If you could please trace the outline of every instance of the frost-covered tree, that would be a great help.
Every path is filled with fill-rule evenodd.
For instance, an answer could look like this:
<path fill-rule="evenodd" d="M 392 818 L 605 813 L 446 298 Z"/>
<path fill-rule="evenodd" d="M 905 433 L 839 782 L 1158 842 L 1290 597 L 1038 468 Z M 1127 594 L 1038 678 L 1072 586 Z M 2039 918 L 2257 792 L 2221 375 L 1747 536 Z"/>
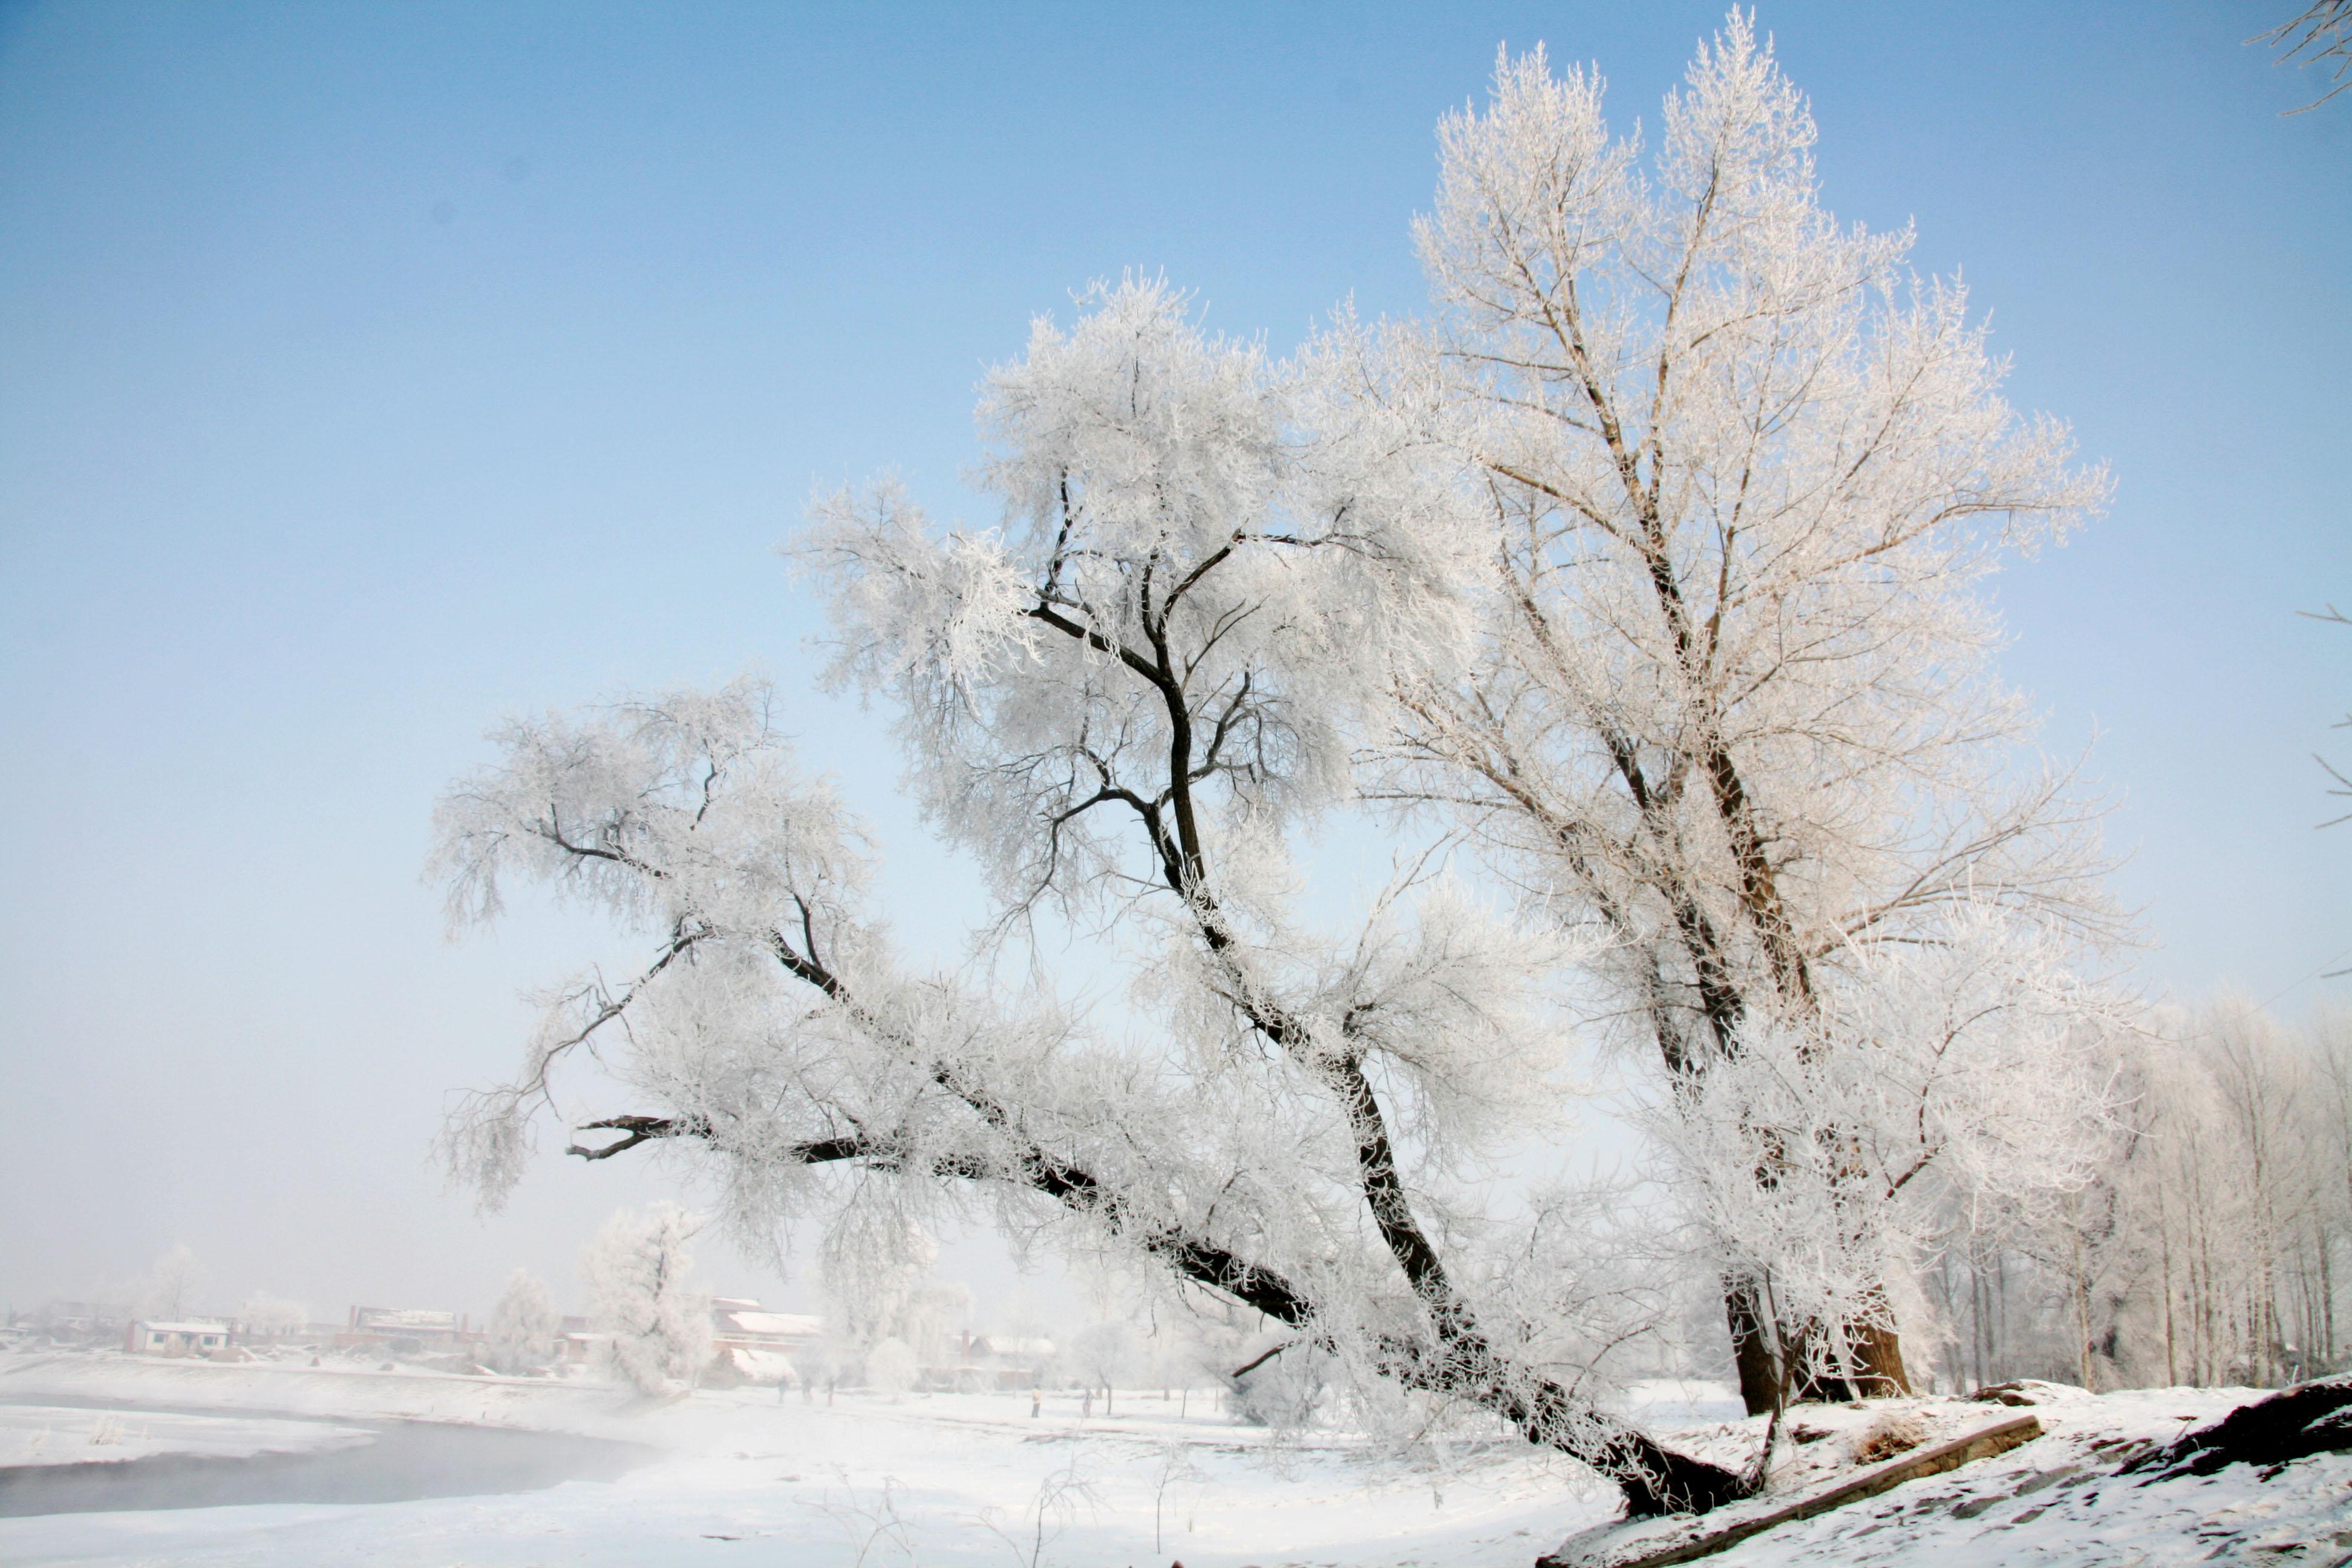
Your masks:
<path fill-rule="evenodd" d="M 512 1274 L 492 1312 L 487 1328 L 487 1351 L 492 1369 L 512 1375 L 545 1367 L 554 1355 L 561 1321 L 545 1283 L 527 1270 L 519 1268 Z"/>
<path fill-rule="evenodd" d="M 274 1340 L 301 1329 L 308 1321 L 307 1308 L 302 1304 L 276 1297 L 265 1291 L 257 1291 L 239 1308 L 237 1319 L 242 1332 L 250 1338 Z"/>
<path fill-rule="evenodd" d="M 821 1214 L 828 1263 L 903 1264 L 929 1214 L 983 1196 L 1008 1227 L 1162 1273 L 1279 1323 L 1366 1411 L 1412 1426 L 1470 1411 L 1596 1466 L 1641 1510 L 1715 1503 L 1743 1483 L 1658 1447 L 1590 1403 L 1574 1302 L 1612 1297 L 1580 1277 L 1590 1225 L 1554 1198 L 1506 1208 L 1484 1160 L 1560 1126 L 1565 1042 L 1549 992 L 1572 976 L 1599 1012 L 1640 1019 L 1668 1073 L 1666 1133 L 1717 1241 L 1744 1385 L 1768 1402 L 1800 1371 L 1818 1388 L 1902 1385 L 1895 1277 L 1921 1241 L 1913 1194 L 2001 1176 L 2063 1190 L 2102 1101 L 2078 1069 L 2068 945 L 2103 922 L 2083 814 L 2060 779 L 2012 780 L 2027 716 L 1989 668 L 1997 629 L 1976 594 L 1989 572 L 2097 503 L 2104 480 L 2071 470 L 2063 430 L 2015 419 L 1959 290 L 1903 271 L 1906 238 L 1843 230 L 1818 206 L 1805 108 L 1737 13 L 1670 104 L 1654 175 L 1603 125 L 1597 80 L 1506 58 L 1490 110 L 1447 121 L 1439 206 L 1421 235 L 1440 301 L 1432 325 L 1370 331 L 1344 321 L 1292 363 L 1200 332 L 1164 284 L 1105 287 L 989 380 L 982 407 L 1000 528 L 940 529 L 892 484 L 822 498 L 793 552 L 834 611 L 836 679 L 892 710 L 929 818 L 988 876 L 995 961 L 1038 926 L 1092 933 L 1130 971 L 1136 1027 L 1108 1031 L 1066 1010 L 1040 943 L 1019 987 L 919 970 L 894 954 L 866 894 L 872 847 L 828 787 L 795 764 L 758 682 L 509 725 L 499 763 L 446 797 L 437 861 L 459 923 L 496 916 L 509 879 L 531 878 L 620 918 L 652 946 L 637 974 L 560 987 L 516 1079 L 473 1100 L 451 1129 L 455 1160 L 494 1197 L 516 1178 L 558 1065 L 589 1047 L 636 1101 L 577 1124 L 613 1134 L 573 1153 L 692 1149 L 745 1234 Z M 1387 795 L 1455 809 L 1538 909 L 1504 911 L 1404 852 L 1396 882 L 1327 931 L 1302 918 L 1293 841 L 1360 795 L 1369 765 Z"/>
<path fill-rule="evenodd" d="M 940 530 L 893 487 L 824 499 L 796 552 L 833 602 L 843 678 L 892 705 L 931 820 L 986 867 L 1005 935 L 1041 913 L 1114 931 L 1145 1026 L 1119 1035 L 1087 1027 L 1040 985 L 992 992 L 900 961 L 866 899 L 871 848 L 832 790 L 796 765 L 755 682 L 513 724 L 499 734 L 500 760 L 444 801 L 438 863 L 459 922 L 493 917 L 517 876 L 609 911 L 652 943 L 644 969 L 620 984 L 591 975 L 557 991 L 516 1079 L 473 1100 L 450 1130 L 455 1161 L 495 1198 L 517 1177 L 552 1071 L 591 1041 L 637 1106 L 583 1122 L 614 1136 L 572 1149 L 595 1160 L 650 1143 L 698 1150 L 731 1219 L 753 1235 L 814 1212 L 851 1247 L 889 1247 L 926 1214 L 983 1196 L 1010 1228 L 1123 1258 L 1287 1325 L 1408 1423 L 1471 1412 L 1587 1462 L 1618 1483 L 1635 1510 L 1709 1506 L 1740 1490 L 1738 1477 L 1665 1450 L 1562 1381 L 1578 1352 L 1528 1237 L 1495 1210 L 1481 1156 L 1558 1123 L 1559 1042 L 1535 989 L 1563 960 L 1555 937 L 1519 929 L 1458 888 L 1413 871 L 1333 933 L 1298 917 L 1289 837 L 1350 789 L 1350 758 L 1401 663 L 1443 660 L 1465 636 L 1453 476 L 1423 462 L 1385 416 L 1327 395 L 1321 364 L 1276 365 L 1258 348 L 1204 337 L 1165 286 L 1134 282 L 1097 292 L 1073 330 L 1039 322 L 1024 359 L 991 375 L 982 408 L 1003 530 Z"/>
<path fill-rule="evenodd" d="M 870 1347 L 889 1337 L 904 1341 L 921 1361 L 937 1363 L 947 1357 L 950 1336 L 970 1320 L 973 1300 L 967 1286 L 933 1281 L 929 1271 L 937 1256 L 937 1243 L 908 1216 L 883 1212 L 870 1217 L 885 1227 L 880 1233 L 855 1219 L 831 1229 L 823 1260 L 829 1299 L 827 1323 L 853 1344 Z"/>
<path fill-rule="evenodd" d="M 2190 1009 L 2163 1008 L 2109 1033 L 2105 1044 L 2116 1108 L 2086 1182 L 2052 1202 L 1952 1202 L 1943 1257 L 1929 1279 L 1956 1339 L 1948 1363 L 1956 1383 L 2032 1376 L 2107 1386 L 2277 1383 L 2342 1369 L 2350 1361 L 2336 1311 L 2352 1248 L 2352 1033 L 2343 1014 L 2326 1012 L 2291 1028 L 2242 1001 L 2221 1000 Z"/>
<path fill-rule="evenodd" d="M 1087 1386 L 1100 1389 L 1105 1395 L 1104 1409 L 1107 1415 L 1113 1412 L 1116 1383 L 1130 1371 L 1137 1356 L 1134 1332 L 1124 1322 L 1107 1321 L 1090 1324 L 1075 1336 L 1068 1352 L 1069 1363 Z"/>
<path fill-rule="evenodd" d="M 688 1284 L 694 1260 L 687 1246 L 704 1222 L 672 1204 L 657 1203 L 642 1211 L 616 1211 L 583 1254 L 582 1270 L 590 1289 L 593 1324 L 609 1336 L 604 1347 L 613 1372 L 648 1394 L 691 1387 L 710 1357 L 711 1326 L 709 1298 Z"/>
<path fill-rule="evenodd" d="M 156 1258 L 137 1289 L 137 1307 L 142 1317 L 158 1321 L 183 1318 L 194 1308 L 194 1297 L 202 1279 L 203 1269 L 192 1248 L 180 1243 Z"/>
<path fill-rule="evenodd" d="M 2046 1221 L 2039 1234 L 2070 1236 L 2076 1276 L 2083 1263 L 2084 1230 L 2112 1092 L 2095 1047 L 2112 1014 L 2069 973 L 2060 942 L 2022 941 L 2000 911 L 1961 910 L 1917 945 L 1874 948 L 1806 1019 L 1751 1018 L 1738 1035 L 1738 1048 L 1678 1082 L 1653 1122 L 1729 1274 L 1755 1284 L 1765 1321 L 1802 1325 L 1853 1321 L 1889 1300 L 1934 1254 L 1950 1210 L 1991 1204 Z M 1781 1354 L 1817 1360 L 1790 1369 L 1818 1384 L 1844 1374 L 1817 1334 L 1810 1346 L 1781 1341 Z"/>
<path fill-rule="evenodd" d="M 1350 335 L 1356 389 L 1465 469 L 1491 559 L 1478 650 L 1465 667 L 1406 683 L 1388 792 L 1453 807 L 1511 875 L 1602 946 L 1587 973 L 1592 1015 L 1636 1023 L 1725 1159 L 1707 1200 L 1720 1212 L 1735 1182 L 1763 1232 L 1723 1232 L 1727 1309 L 1745 1394 L 1759 1409 L 1807 1356 L 1864 1390 L 1906 1381 L 1885 1290 L 1858 1278 L 1828 1320 L 1773 1318 L 1766 1296 L 1830 1300 L 1773 1274 L 1854 1225 L 1844 1200 L 1875 1184 L 1876 1124 L 1822 1123 L 1803 1151 L 1742 1116 L 1711 1076 L 1728 1065 L 1760 1093 L 1773 1069 L 1800 1075 L 1853 1115 L 1883 1049 L 1915 1077 L 1935 1047 L 1938 1005 L 1902 952 L 1948 943 L 1957 923 L 1978 952 L 2103 925 L 2085 813 L 2059 776 L 2011 777 L 2031 715 L 1990 672 L 2000 628 L 1978 591 L 2005 559 L 2058 535 L 2103 499 L 2105 476 L 2072 468 L 2063 427 L 2015 416 L 1999 395 L 2001 371 L 1956 282 L 1918 280 L 1904 266 L 1911 237 L 1840 226 L 1820 205 L 1807 104 L 1737 10 L 1666 103 L 1655 154 L 1609 132 L 1597 75 L 1551 72 L 1540 52 L 1500 64 L 1490 106 L 1444 123 L 1438 205 L 1417 233 L 1438 306 L 1429 325 Z M 1759 1233 L 1789 1239 L 1786 1265 L 1755 1255 Z M 1736 1068 L 1750 1048 L 1780 1065 Z"/>
<path fill-rule="evenodd" d="M 2352 84 L 2352 0 L 2315 0 L 2301 12 L 2253 40 L 2281 47 L 2275 63 L 2294 62 L 2301 68 L 2318 64 L 2333 84 L 2313 101 L 2287 113 L 2301 113 L 2330 100 Z"/>
<path fill-rule="evenodd" d="M 2338 798 L 2352 799 L 2352 778 L 2323 756 L 2315 759 L 2333 783 L 2329 794 Z M 2310 618 L 2326 621 L 2337 626 L 2352 627 L 2352 617 L 2347 617 L 2339 608 L 2330 605 L 2325 614 L 2305 613 Z M 2352 812 L 2330 819 L 2322 826 L 2333 826 L 2352 821 Z M 2352 728 L 2352 714 L 2338 722 L 2337 728 Z"/>
<path fill-rule="evenodd" d="M 895 1336 L 884 1338 L 869 1350 L 866 1358 L 866 1380 L 874 1390 L 894 1398 L 900 1397 L 915 1387 L 920 1368 L 915 1350 L 905 1341 Z"/>

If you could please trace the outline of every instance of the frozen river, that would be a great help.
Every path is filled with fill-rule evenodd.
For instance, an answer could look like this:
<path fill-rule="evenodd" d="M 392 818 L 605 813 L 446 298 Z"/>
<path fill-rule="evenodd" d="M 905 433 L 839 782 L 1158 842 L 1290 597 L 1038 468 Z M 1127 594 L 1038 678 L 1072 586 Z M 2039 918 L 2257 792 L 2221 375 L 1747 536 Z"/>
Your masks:
<path fill-rule="evenodd" d="M 197 1411 L 46 1400 L 41 1405 L 0 1405 L 0 1517 L 79 1512 L 205 1508 L 253 1503 L 372 1503 L 530 1491 L 576 1480 L 612 1480 L 656 1457 L 652 1449 L 593 1437 L 452 1423 L 374 1418 L 325 1422 L 288 1413 Z"/>
<path fill-rule="evenodd" d="M 780 1400 L 768 1389 L 705 1390 L 658 1400 L 589 1383 L 147 1360 L 110 1353 L 25 1358 L 0 1381 L 0 1568 L 302 1568 L 365 1563 L 377 1568 L 529 1568 L 558 1562 L 574 1568 L 845 1568 L 918 1558 L 931 1568 L 1000 1568 L 1008 1554 L 1049 1568 L 1181 1562 L 1201 1568 L 1287 1563 L 1345 1568 L 1512 1568 L 1616 1514 L 1615 1492 L 1561 1463 L 1500 1439 L 1397 1455 L 1343 1432 L 1275 1433 L 1236 1423 L 1197 1396 L 1192 1406 L 1121 1390 L 1115 1418 L 1075 1391 L 1049 1391 L 1035 1415 L 1027 1392 Z M 2049 1385 L 2034 1412 L 2048 1434 L 2009 1453 L 1759 1537 L 1710 1562 L 1756 1568 L 1828 1563 L 1934 1562 L 1940 1568 L 2106 1568 L 2130 1558 L 2154 1568 L 2195 1568 L 2203 1562 L 2335 1561 L 2352 1529 L 2352 1455 L 2304 1459 L 2272 1479 L 2251 1466 L 2156 1487 L 2093 1485 L 2123 1445 L 2168 1439 L 2249 1398 L 2252 1391 L 2165 1389 L 2095 1395 Z M 1628 1402 L 1684 1445 L 1746 1454 L 1763 1435 L 1720 1387 L 1660 1384 L 1637 1386 Z"/>

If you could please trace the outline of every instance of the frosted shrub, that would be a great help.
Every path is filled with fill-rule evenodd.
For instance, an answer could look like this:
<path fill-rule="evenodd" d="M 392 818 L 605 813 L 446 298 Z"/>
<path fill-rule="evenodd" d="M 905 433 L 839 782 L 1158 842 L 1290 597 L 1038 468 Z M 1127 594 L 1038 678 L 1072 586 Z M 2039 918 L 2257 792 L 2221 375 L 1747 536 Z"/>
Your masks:
<path fill-rule="evenodd" d="M 603 1348 L 611 1372 L 647 1394 L 672 1393 L 691 1387 L 710 1357 L 711 1329 L 709 1297 L 690 1289 L 687 1279 L 694 1263 L 686 1244 L 700 1227 L 700 1219 L 669 1204 L 656 1204 L 642 1211 L 618 1211 L 583 1253 L 582 1268 L 589 1286 L 595 1326 L 609 1336 Z"/>
<path fill-rule="evenodd" d="M 915 1387 L 919 1373 L 916 1352 L 905 1341 L 893 1337 L 882 1340 L 868 1352 L 866 1360 L 866 1382 L 876 1391 L 893 1398 L 901 1397 Z"/>
<path fill-rule="evenodd" d="M 511 1375 L 541 1369 L 553 1359 L 561 1323 L 545 1284 L 527 1270 L 517 1269 L 510 1277 L 487 1326 L 487 1351 L 492 1369 Z"/>

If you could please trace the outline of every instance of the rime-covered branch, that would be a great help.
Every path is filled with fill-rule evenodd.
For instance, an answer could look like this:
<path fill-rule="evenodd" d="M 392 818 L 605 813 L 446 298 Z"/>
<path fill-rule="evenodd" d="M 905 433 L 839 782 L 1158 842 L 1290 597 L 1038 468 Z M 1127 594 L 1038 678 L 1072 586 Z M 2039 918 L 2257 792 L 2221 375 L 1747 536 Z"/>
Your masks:
<path fill-rule="evenodd" d="M 1491 559 L 1477 651 L 1460 666 L 1402 679 L 1381 794 L 1441 805 L 1484 846 L 1495 868 L 1612 940 L 1593 973 L 1603 1015 L 1643 1021 L 1675 1103 L 1699 1103 L 1706 1076 L 1775 1030 L 1814 1054 L 1879 1048 L 1854 1020 L 1885 1016 L 1877 987 L 1921 979 L 1905 949 L 2008 944 L 2039 974 L 2051 931 L 2093 945 L 2119 928 L 2099 886 L 2096 814 L 2068 772 L 2031 765 L 2032 714 L 1991 670 L 2000 635 L 1981 587 L 2006 563 L 2098 509 L 2105 475 L 2075 466 L 2063 425 L 2018 416 L 2000 398 L 2002 369 L 1958 284 L 1908 273 L 1909 237 L 1839 224 L 1820 202 L 1810 109 L 1738 10 L 1667 100 L 1654 152 L 1610 133 L 1596 75 L 1553 72 L 1541 52 L 1499 61 L 1491 102 L 1444 122 L 1437 207 L 1416 234 L 1438 306 L 1431 324 L 1363 343 L 1355 384 L 1380 387 L 1460 464 Z M 1727 1235 L 1727 1308 L 1751 1410 L 1777 1400 L 1775 1355 L 1758 1339 L 1762 1267 Z M 1848 1335 L 1869 1387 L 1903 1383 L 1892 1324 L 1865 1283 Z M 2013 1073 L 2036 1059 L 1977 1030 L 1968 1043 Z M 1781 1191 L 1769 1157 L 1736 1171 L 1761 1195 Z M 2025 997 L 2003 1016 L 2042 1016 Z M 1843 1150 L 1868 1134 L 1827 1132 Z"/>
<path fill-rule="evenodd" d="M 691 1153 L 746 1228 L 821 1214 L 834 1251 L 898 1234 L 934 1191 L 982 1194 L 1011 1222 L 1108 1246 L 1297 1330 L 1317 1357 L 1446 1412 L 1481 1413 L 1602 1469 L 1640 1509 L 1711 1505 L 1738 1488 L 1727 1472 L 1662 1450 L 1541 1370 L 1570 1342 L 1542 1314 L 1545 1281 L 1482 1256 L 1454 1169 L 1484 1147 L 1549 1123 L 1559 1094 L 1559 1041 L 1538 998 L 1561 946 L 1416 868 L 1332 939 L 1297 919 L 1284 862 L 1286 836 L 1350 796 L 1353 753 L 1383 715 L 1397 668 L 1442 662 L 1463 645 L 1478 556 L 1455 540 L 1450 481 L 1393 423 L 1330 398 L 1328 364 L 1273 367 L 1256 348 L 1206 340 L 1164 287 L 1132 283 L 1098 292 L 1072 332 L 1041 324 L 1024 361 L 994 373 L 983 410 L 1008 526 L 987 534 L 937 531 L 893 488 L 823 499 L 793 552 L 824 584 L 840 634 L 836 673 L 892 704 L 930 818 L 989 868 L 1007 924 L 1041 900 L 1091 917 L 1124 914 L 1146 943 L 1137 979 L 1165 1033 L 1135 1040 L 1100 1039 L 1060 1016 L 1048 992 L 1014 1005 L 951 977 L 908 972 L 864 907 L 864 836 L 769 727 L 770 694 L 751 683 L 509 727 L 499 764 L 453 791 L 443 809 L 440 864 L 457 919 L 495 914 L 504 879 L 524 874 L 667 940 L 675 951 L 624 993 L 559 996 L 530 1082 L 584 1041 L 635 1109 L 582 1117 L 578 1157 L 600 1161 L 648 1146 Z M 478 1103 L 452 1151 L 493 1187 L 511 1178 L 532 1100 L 511 1086 Z"/>

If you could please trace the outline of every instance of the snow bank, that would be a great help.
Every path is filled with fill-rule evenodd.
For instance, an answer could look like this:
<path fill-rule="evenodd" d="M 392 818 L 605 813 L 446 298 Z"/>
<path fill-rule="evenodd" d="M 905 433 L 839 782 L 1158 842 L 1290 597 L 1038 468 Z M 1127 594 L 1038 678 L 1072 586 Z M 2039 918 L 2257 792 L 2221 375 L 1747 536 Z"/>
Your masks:
<path fill-rule="evenodd" d="M 488 1423 L 637 1441 L 664 1456 L 613 1482 L 576 1482 L 536 1492 L 363 1505 L 279 1505 L 0 1520 L 0 1564 L 332 1565 L 633 1568 L 829 1568 L 1025 1563 L 1042 1539 L 1039 1568 L 1329 1564 L 1336 1568 L 1517 1568 L 1615 1513 L 1614 1491 L 1512 1444 L 1446 1449 L 1412 1467 L 1380 1462 L 1349 1439 L 1322 1434 L 1289 1440 L 1223 1420 L 1197 1394 L 1189 1407 L 1122 1390 L 1116 1417 L 1081 1418 L 1077 1395 L 1049 1395 L 1034 1418 L 1025 1393 L 817 1398 L 747 1388 L 647 1402 L 617 1388 L 537 1380 L 259 1365 L 233 1367 L 82 1354 L 0 1369 L 0 1401 L 55 1394 L 322 1418 L 390 1415 Z M 2351 1549 L 2352 1456 L 2303 1460 L 2267 1482 L 2245 1468 L 2141 1489 L 2112 1474 L 2126 1456 L 2255 1396 L 2256 1391 L 2164 1390 L 2099 1395 L 2045 1385 L 2030 1392 L 2047 1436 L 2005 1454 L 1752 1539 L 1706 1563 L 1735 1568 L 1811 1563 L 2054 1568 L 2215 1562 L 2337 1563 Z M 1725 1391 L 1704 1384 L 1637 1387 L 1630 1402 L 1666 1426 L 1681 1415 L 1714 1416 L 1669 1437 L 1745 1460 L 1761 1438 L 1761 1424 L 1729 1420 Z M 1782 1486 L 1835 1472 L 1865 1430 L 1899 1401 L 1861 1408 L 1800 1406 L 1790 1425 L 1823 1434 L 1791 1448 Z M 2022 1413 L 2003 1405 L 1917 1401 L 1939 1424 L 1999 1421 Z"/>
<path fill-rule="evenodd" d="M 125 1461 L 163 1455 L 244 1458 L 263 1454 L 320 1452 L 366 1444 L 373 1436 L 366 1430 L 322 1423 L 281 1419 L 193 1415 L 144 1411 L 126 1412 L 51 1405 L 0 1404 L 0 1468 Z"/>
<path fill-rule="evenodd" d="M 1220 1416 L 1211 1397 L 1162 1402 L 1157 1391 L 1119 1391 L 1116 1416 L 1082 1418 L 1079 1394 L 1049 1394 L 1034 1418 L 1028 1392 L 815 1397 L 751 1388 L 646 1402 L 619 1388 L 550 1382 L 289 1366 L 143 1363 L 133 1357 L 75 1356 L 0 1373 L 0 1399 L 30 1398 L 32 1391 L 188 1406 L 478 1421 L 634 1440 L 666 1455 L 620 1479 L 526 1493 L 355 1506 L 247 1506 L 176 1512 L 60 1515 L 0 1520 L 0 1564 L 232 1564 L 287 1568 L 320 1563 L 520 1565 L 753 1564 L 762 1568 L 848 1568 L 852 1564 L 1002 1565 L 1045 1542 L 1039 1567 L 1183 1562 L 1197 1568 L 1299 1560 L 1350 1565 L 1420 1561 L 1471 1568 L 1524 1568 L 1569 1525 L 1600 1519 L 1616 1505 L 1613 1491 L 1514 1444 L 1454 1453 L 1413 1469 L 1375 1462 L 1353 1439 L 1317 1435 L 1287 1439 Z"/>
<path fill-rule="evenodd" d="M 386 1371 L 342 1363 L 313 1367 L 298 1361 L 226 1364 L 189 1359 L 152 1358 L 114 1352 L 62 1352 L 0 1361 L 0 1401 L 27 1404 L 58 1397 L 116 1404 L 346 1419 L 404 1419 L 508 1425 L 589 1436 L 614 1436 L 613 1421 L 625 1420 L 630 1396 L 608 1385 L 443 1373 L 410 1367 Z"/>
<path fill-rule="evenodd" d="M 2352 1455 L 2327 1455 L 2297 1462 L 2269 1477 L 2240 1465 L 2213 1477 L 2156 1481 L 2115 1474 L 2126 1460 L 2270 1392 L 2252 1389 L 2141 1389 L 2097 1395 L 2069 1386 L 2037 1382 L 2002 1401 L 1891 1400 L 1848 1406 L 1800 1406 L 1790 1414 L 1790 1435 L 1765 1497 L 1696 1521 L 1651 1521 L 1587 1528 L 1555 1550 L 1566 1563 L 1622 1563 L 1697 1537 L 1750 1512 L 1767 1512 L 1853 1473 L 1872 1429 L 1906 1421 L 1922 1447 L 2031 1412 L 2045 1435 L 2000 1456 L 1917 1480 L 1829 1513 L 1782 1524 L 1702 1561 L 1727 1568 L 1764 1568 L 1793 1563 L 1883 1564 L 1933 1563 L 1939 1568 L 2108 1568 L 2198 1563 L 2309 1563 L 2338 1567 L 2352 1558 Z M 1684 1445 L 1737 1463 L 1752 1458 L 1761 1442 L 1763 1421 L 1717 1424 L 1679 1435 Z"/>

